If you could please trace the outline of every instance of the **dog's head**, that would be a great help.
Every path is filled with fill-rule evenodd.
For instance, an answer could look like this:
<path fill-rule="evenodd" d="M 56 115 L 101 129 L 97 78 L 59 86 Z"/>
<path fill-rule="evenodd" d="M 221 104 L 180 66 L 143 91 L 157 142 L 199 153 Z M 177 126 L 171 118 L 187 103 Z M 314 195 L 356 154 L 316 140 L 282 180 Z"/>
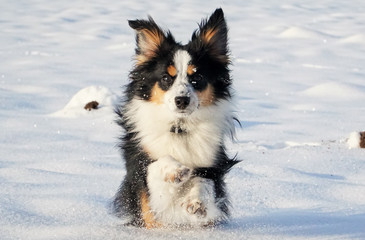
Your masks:
<path fill-rule="evenodd" d="M 129 25 L 136 30 L 136 65 L 130 76 L 132 80 L 131 84 L 130 92 L 127 92 L 130 98 L 137 96 L 141 99 L 152 102 L 159 105 L 164 105 L 172 114 L 183 117 L 194 113 L 197 109 L 215 104 L 221 100 L 229 98 L 230 94 L 229 90 L 231 83 L 228 66 L 229 62 L 227 42 L 227 27 L 222 9 L 217 9 L 207 20 L 203 20 L 199 26 L 199 29 L 194 32 L 189 43 L 185 45 L 176 42 L 174 38 L 170 32 L 164 32 L 154 21 L 150 16 L 148 20 L 139 20 L 129 21 Z"/>

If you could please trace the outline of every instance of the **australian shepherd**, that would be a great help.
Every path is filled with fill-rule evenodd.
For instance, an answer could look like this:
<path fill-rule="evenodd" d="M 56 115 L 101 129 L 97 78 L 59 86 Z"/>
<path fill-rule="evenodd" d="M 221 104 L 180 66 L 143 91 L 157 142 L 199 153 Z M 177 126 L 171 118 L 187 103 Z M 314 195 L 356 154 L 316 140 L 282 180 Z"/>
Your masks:
<path fill-rule="evenodd" d="M 118 123 L 124 130 L 120 145 L 126 168 L 126 176 L 113 202 L 113 210 L 119 216 L 126 217 L 131 224 L 148 228 L 175 226 L 211 226 L 226 220 L 229 215 L 229 205 L 224 178 L 227 173 L 238 161 L 227 156 L 224 144 L 227 137 L 232 137 L 234 133 L 234 118 L 231 105 L 231 83 L 227 42 L 227 26 L 222 9 L 218 9 L 207 19 L 202 21 L 189 43 L 184 45 L 176 41 L 170 32 L 163 31 L 150 16 L 147 20 L 128 21 L 130 26 L 136 31 L 136 64 L 130 75 L 131 82 L 126 86 L 124 101 L 117 107 Z"/>

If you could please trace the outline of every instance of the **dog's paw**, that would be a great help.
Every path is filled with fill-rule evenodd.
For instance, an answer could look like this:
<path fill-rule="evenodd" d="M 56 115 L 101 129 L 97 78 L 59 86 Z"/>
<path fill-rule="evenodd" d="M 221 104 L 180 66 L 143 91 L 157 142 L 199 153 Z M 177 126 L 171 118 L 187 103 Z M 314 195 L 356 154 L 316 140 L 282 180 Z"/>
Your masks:
<path fill-rule="evenodd" d="M 191 174 L 191 170 L 188 168 L 184 166 L 181 165 L 176 168 L 172 170 L 167 172 L 165 176 L 164 181 L 167 182 L 176 184 L 180 184 L 185 182 L 190 178 Z"/>
<path fill-rule="evenodd" d="M 207 209 L 204 203 L 197 199 L 193 199 L 195 200 L 189 200 L 186 202 L 182 203 L 182 205 L 181 206 L 186 209 L 187 212 L 192 215 L 196 215 L 199 218 L 205 218 L 207 215 Z"/>

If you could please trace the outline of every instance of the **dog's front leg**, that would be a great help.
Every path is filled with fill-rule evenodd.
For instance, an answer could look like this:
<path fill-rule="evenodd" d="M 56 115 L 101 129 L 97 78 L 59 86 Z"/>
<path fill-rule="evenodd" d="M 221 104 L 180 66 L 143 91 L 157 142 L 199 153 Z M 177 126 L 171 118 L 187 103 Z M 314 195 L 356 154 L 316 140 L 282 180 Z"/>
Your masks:
<path fill-rule="evenodd" d="M 191 179 L 191 188 L 189 192 L 185 196 L 182 200 L 181 205 L 185 211 L 190 216 L 195 219 L 200 219 L 198 221 L 204 224 L 209 224 L 213 223 L 221 218 L 222 214 L 221 210 L 217 207 L 213 181 L 209 179 L 199 178 L 201 177 L 196 177 Z"/>
<path fill-rule="evenodd" d="M 191 169 L 183 165 L 176 160 L 170 156 L 166 156 L 157 160 L 149 165 L 147 173 L 147 181 L 149 192 L 151 209 L 157 214 L 163 212 L 167 209 L 173 207 L 175 204 L 176 197 L 179 191 L 179 187 L 183 185 L 186 181 L 190 179 L 191 173 Z"/>

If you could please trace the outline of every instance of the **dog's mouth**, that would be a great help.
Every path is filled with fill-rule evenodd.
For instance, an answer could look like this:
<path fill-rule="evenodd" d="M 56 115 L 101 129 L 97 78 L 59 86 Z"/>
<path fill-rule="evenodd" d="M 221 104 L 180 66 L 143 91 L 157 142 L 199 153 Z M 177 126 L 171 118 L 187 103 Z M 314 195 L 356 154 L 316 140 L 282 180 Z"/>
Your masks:
<path fill-rule="evenodd" d="M 185 109 L 183 110 L 176 110 L 174 111 L 176 115 L 176 117 L 181 118 L 185 118 L 190 116 L 194 111 L 195 110 L 189 109 Z"/>
<path fill-rule="evenodd" d="M 181 114 L 189 115 L 193 112 L 188 110 L 184 109 L 186 110 L 177 110 L 176 113 Z"/>

